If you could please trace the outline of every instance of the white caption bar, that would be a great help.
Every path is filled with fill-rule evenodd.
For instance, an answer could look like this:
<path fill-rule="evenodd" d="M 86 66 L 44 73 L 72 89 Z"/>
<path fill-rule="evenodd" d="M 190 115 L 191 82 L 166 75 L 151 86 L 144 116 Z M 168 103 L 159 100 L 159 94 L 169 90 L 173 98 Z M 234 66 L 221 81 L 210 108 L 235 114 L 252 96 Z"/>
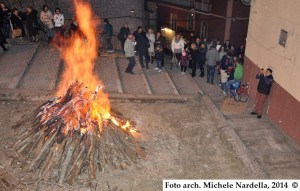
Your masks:
<path fill-rule="evenodd" d="M 300 180 L 287 180 L 289 179 L 267 180 L 218 180 L 214 179 L 212 180 L 163 180 L 163 191 L 206 191 L 211 190 L 211 191 L 215 190 L 222 191 L 287 191 L 285 190 L 294 191 L 300 189 Z"/>

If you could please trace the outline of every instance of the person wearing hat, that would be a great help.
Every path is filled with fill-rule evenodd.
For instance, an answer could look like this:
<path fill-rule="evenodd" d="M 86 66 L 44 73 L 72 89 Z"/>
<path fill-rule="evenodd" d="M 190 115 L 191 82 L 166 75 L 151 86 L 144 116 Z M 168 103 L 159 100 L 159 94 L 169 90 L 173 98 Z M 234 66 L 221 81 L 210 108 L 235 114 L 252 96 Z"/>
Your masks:
<path fill-rule="evenodd" d="M 273 82 L 272 69 L 268 68 L 266 71 L 263 69 L 261 69 L 259 74 L 256 75 L 256 79 L 259 79 L 259 83 L 258 83 L 256 96 L 255 100 L 255 104 L 254 111 L 249 114 L 253 115 L 257 115 L 257 117 L 259 120 L 262 116 L 263 107 L 266 100 L 270 92 L 272 85 Z"/>

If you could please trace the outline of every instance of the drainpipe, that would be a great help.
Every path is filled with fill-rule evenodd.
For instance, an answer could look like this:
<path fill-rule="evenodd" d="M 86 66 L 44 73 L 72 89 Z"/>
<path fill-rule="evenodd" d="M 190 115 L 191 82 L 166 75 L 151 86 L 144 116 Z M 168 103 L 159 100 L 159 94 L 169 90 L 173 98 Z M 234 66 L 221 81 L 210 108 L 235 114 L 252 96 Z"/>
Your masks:
<path fill-rule="evenodd" d="M 225 30 L 224 37 L 224 41 L 228 39 L 230 39 L 231 24 L 232 20 L 233 3 L 233 0 L 228 0 L 227 3 L 227 8 L 226 19 Z"/>
<path fill-rule="evenodd" d="M 196 22 L 195 8 L 195 2 L 196 4 L 195 0 L 193 0 L 193 13 L 192 11 L 193 17 L 193 30 L 195 33 L 195 22 L 196 24 L 195 20 Z"/>

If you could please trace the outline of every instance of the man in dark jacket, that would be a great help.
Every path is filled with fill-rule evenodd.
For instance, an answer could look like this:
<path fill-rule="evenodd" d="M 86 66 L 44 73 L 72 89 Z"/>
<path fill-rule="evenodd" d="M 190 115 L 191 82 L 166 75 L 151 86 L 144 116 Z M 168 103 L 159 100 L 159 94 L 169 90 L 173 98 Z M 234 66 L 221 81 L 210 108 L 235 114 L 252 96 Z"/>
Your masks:
<path fill-rule="evenodd" d="M 139 56 L 139 61 L 141 65 L 142 68 L 145 68 L 145 66 L 143 62 L 143 58 L 145 58 L 146 65 L 146 69 L 150 69 L 149 68 L 148 64 L 150 60 L 148 52 L 149 45 L 149 41 L 147 37 L 146 38 L 146 33 L 143 32 L 139 35 L 141 36 L 137 39 L 136 40 L 138 48 Z"/>
<path fill-rule="evenodd" d="M 104 32 L 107 44 L 108 52 L 114 52 L 112 44 L 111 40 L 112 42 L 113 28 L 111 24 L 110 24 L 108 19 L 104 19 Z"/>
<path fill-rule="evenodd" d="M 130 30 L 127 23 L 125 23 L 123 27 L 122 26 L 118 35 L 118 40 L 120 40 L 122 48 L 123 51 L 124 49 L 124 44 L 126 40 L 128 35 L 130 34 Z"/>
<path fill-rule="evenodd" d="M 257 88 L 257 92 L 255 100 L 255 104 L 254 111 L 249 114 L 253 115 L 257 115 L 257 118 L 260 119 L 262 115 L 262 113 L 263 107 L 268 95 L 270 94 L 270 91 L 272 86 L 273 80 L 272 71 L 269 67 L 265 72 L 264 69 L 261 69 L 260 74 L 257 74 L 256 77 L 259 81 Z"/>

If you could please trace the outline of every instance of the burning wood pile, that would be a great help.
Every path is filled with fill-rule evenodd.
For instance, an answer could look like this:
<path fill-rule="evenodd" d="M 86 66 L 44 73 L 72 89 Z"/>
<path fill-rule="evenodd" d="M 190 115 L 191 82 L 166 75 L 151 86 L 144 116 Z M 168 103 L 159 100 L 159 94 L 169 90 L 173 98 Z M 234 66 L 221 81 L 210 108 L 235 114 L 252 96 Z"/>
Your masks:
<path fill-rule="evenodd" d="M 81 173 L 83 175 L 87 174 L 90 180 L 96 179 L 97 172 L 108 171 L 111 169 L 125 169 L 138 163 L 138 158 L 144 156 L 142 149 L 137 143 L 133 136 L 137 131 L 134 127 L 134 123 L 126 119 L 120 114 L 111 110 L 108 97 L 102 90 L 103 86 L 97 75 L 93 74 L 95 60 L 97 59 L 98 43 L 98 35 L 96 28 L 100 21 L 93 14 L 90 6 L 86 1 L 80 0 L 74 0 L 74 7 L 78 21 L 78 26 L 80 33 L 76 33 L 64 41 L 64 45 L 60 50 L 61 57 L 64 62 L 64 69 L 57 92 L 58 96 L 54 99 L 48 101 L 39 107 L 35 112 L 32 118 L 33 122 L 31 126 L 18 140 L 14 147 L 17 153 L 19 161 L 22 161 L 25 167 L 32 172 L 39 172 L 39 180 L 55 180 L 60 184 L 66 183 L 73 184 Z M 69 82 L 73 82 L 71 86 Z"/>
<path fill-rule="evenodd" d="M 28 129 L 24 135 L 20 137 L 14 147 L 16 152 L 23 155 L 23 159 L 27 169 L 34 172 L 38 171 L 40 180 L 56 179 L 59 184 L 66 182 L 72 185 L 80 173 L 87 173 L 90 180 L 95 179 L 97 172 L 101 172 L 106 170 L 125 169 L 136 164 L 139 157 L 143 157 L 143 152 L 134 139 L 133 134 L 138 131 L 132 127 L 133 123 L 124 118 L 121 114 L 103 111 L 95 104 L 97 100 L 97 94 L 101 91 L 101 87 L 97 87 L 95 91 L 91 91 L 81 83 L 75 81 L 69 88 L 63 97 L 58 97 L 43 104 L 34 113 L 34 120 L 31 128 Z"/>

